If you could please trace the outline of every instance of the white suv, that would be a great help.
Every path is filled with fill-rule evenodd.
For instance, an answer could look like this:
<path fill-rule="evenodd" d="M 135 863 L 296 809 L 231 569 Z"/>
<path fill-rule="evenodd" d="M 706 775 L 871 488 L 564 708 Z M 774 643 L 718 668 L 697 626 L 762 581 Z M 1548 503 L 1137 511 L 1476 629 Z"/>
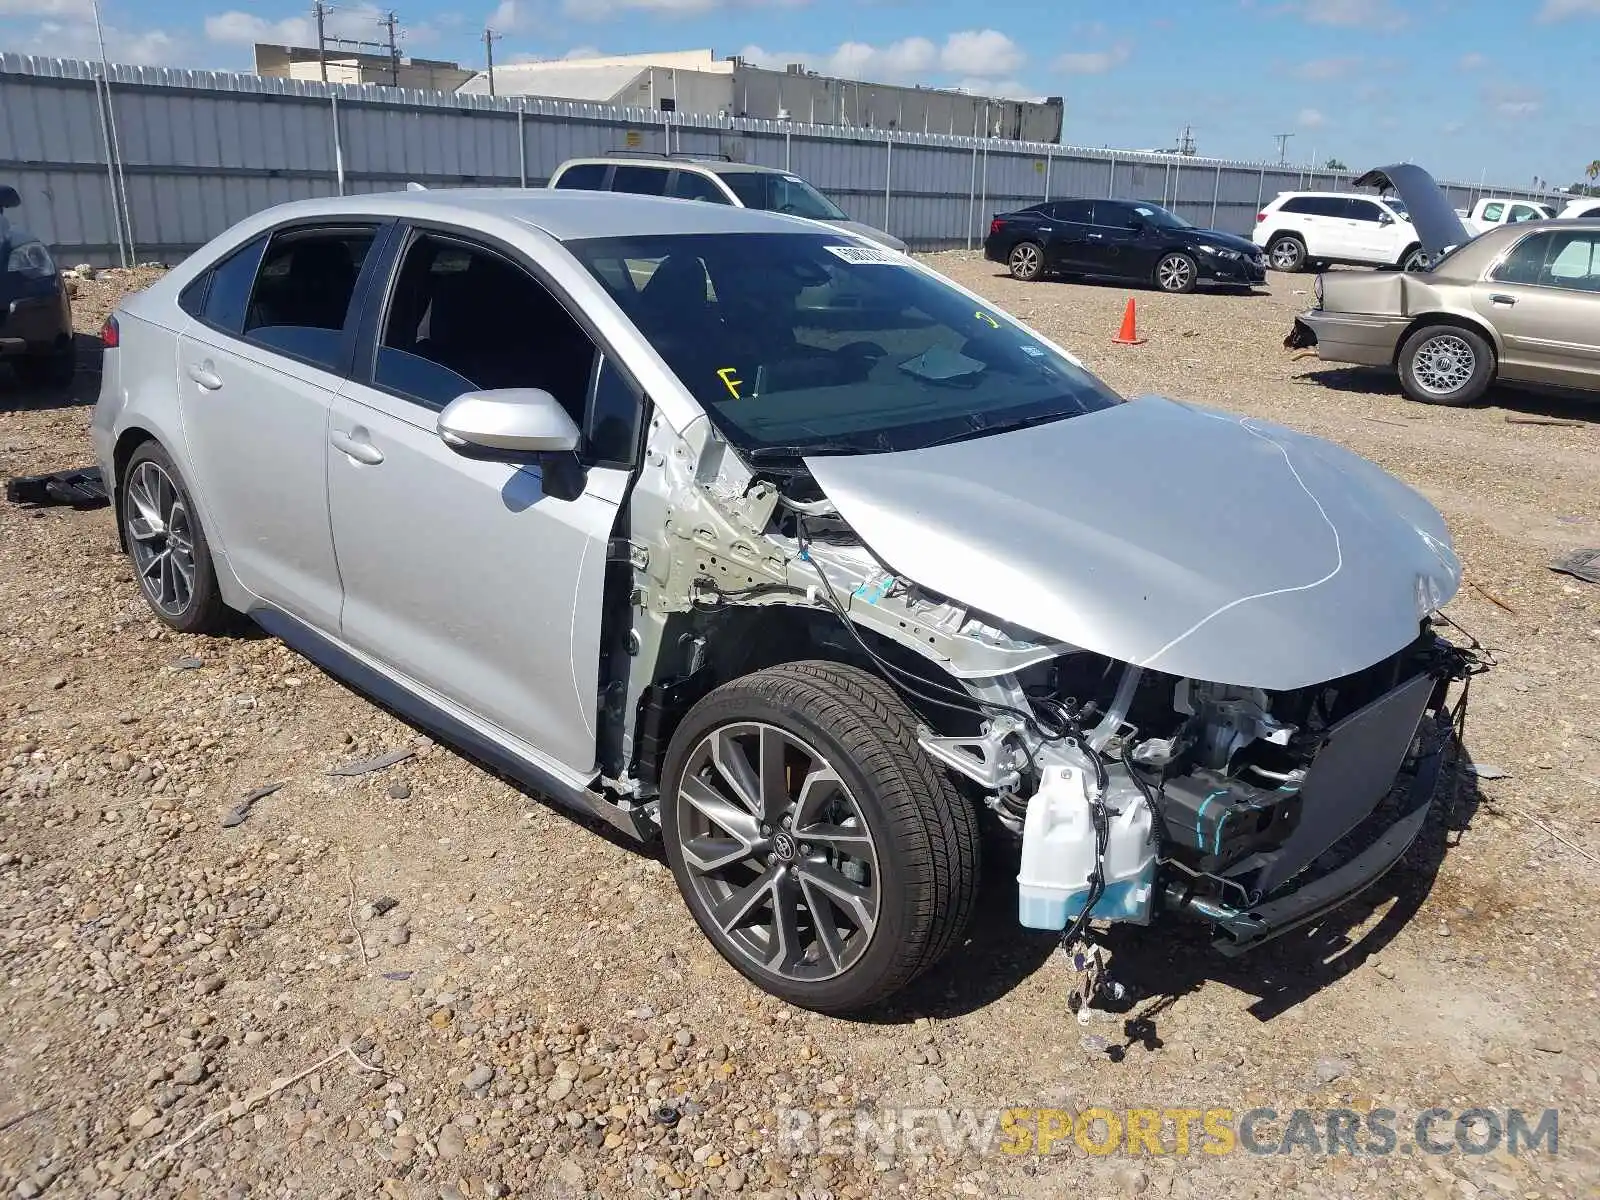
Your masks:
<path fill-rule="evenodd" d="M 1258 214 L 1252 240 L 1267 251 L 1269 263 L 1276 270 L 1294 272 L 1320 264 L 1334 263 L 1394 267 L 1412 271 L 1426 263 L 1425 255 L 1404 204 L 1397 198 L 1357 194 L 1314 192 L 1286 192 L 1279 194 Z"/>

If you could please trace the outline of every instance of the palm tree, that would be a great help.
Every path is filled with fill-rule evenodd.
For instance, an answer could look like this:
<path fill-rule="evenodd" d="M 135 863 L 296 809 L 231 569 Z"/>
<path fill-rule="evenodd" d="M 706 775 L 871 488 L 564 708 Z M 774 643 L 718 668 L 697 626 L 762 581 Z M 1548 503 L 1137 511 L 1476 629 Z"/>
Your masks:
<path fill-rule="evenodd" d="M 1586 169 L 1587 176 L 1592 179 L 1600 179 L 1600 158 L 1591 162 Z"/>

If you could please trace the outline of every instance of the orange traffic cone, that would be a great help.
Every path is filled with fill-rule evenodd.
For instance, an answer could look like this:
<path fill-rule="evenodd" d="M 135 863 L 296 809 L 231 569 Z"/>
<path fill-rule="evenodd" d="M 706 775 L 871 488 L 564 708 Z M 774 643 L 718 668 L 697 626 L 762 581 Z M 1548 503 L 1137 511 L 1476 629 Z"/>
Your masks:
<path fill-rule="evenodd" d="M 1130 297 L 1127 302 L 1119 334 L 1113 340 L 1115 344 L 1132 345 L 1142 344 L 1147 340 L 1137 335 L 1136 314 L 1136 308 L 1134 299 Z"/>

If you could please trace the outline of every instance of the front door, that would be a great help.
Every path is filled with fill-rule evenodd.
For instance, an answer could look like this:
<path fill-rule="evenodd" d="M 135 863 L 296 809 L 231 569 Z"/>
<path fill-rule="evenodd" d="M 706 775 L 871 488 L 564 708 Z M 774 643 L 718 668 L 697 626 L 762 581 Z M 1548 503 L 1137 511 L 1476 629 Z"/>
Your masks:
<path fill-rule="evenodd" d="M 341 380 L 351 306 L 360 271 L 379 227 L 373 224 L 288 228 L 249 244 L 213 269 L 203 304 L 179 340 L 177 370 L 181 414 L 209 534 L 219 543 L 240 583 L 252 594 L 330 633 L 338 628 L 340 585 L 328 521 L 326 431 L 330 407 Z"/>
<path fill-rule="evenodd" d="M 604 465 L 636 440 L 639 403 L 558 301 L 518 263 L 496 249 L 448 235 L 418 231 L 405 249 L 387 312 L 380 316 L 374 360 L 336 398 L 329 429 L 329 487 L 333 537 L 344 587 L 343 640 L 575 772 L 591 771 L 596 762 L 601 614 L 607 547 L 630 480 L 626 464 Z M 582 428 L 605 429 L 589 438 L 585 487 L 573 500 L 547 495 L 539 464 L 514 465 L 468 460 L 449 449 L 436 433 L 439 410 L 466 391 L 509 387 L 542 388 L 564 403 Z M 596 435 L 614 447 L 596 455 Z"/>
<path fill-rule="evenodd" d="M 1402 236 L 1396 230 L 1396 222 L 1377 203 L 1359 198 L 1345 200 L 1349 218 L 1346 225 L 1349 257 L 1376 264 L 1395 263 L 1404 247 L 1400 242 Z"/>
<path fill-rule="evenodd" d="M 1492 277 L 1473 287 L 1473 305 L 1500 332 L 1502 343 L 1501 374 L 1508 379 L 1600 390 L 1600 232 L 1552 230 L 1533 233 L 1521 240 L 1494 269 Z"/>
<path fill-rule="evenodd" d="M 1096 201 L 1093 205 L 1093 221 L 1087 236 L 1086 251 L 1087 271 L 1101 276 L 1148 281 L 1153 275 L 1158 243 L 1152 227 L 1142 221 L 1136 226 L 1135 206 L 1115 201 Z"/>

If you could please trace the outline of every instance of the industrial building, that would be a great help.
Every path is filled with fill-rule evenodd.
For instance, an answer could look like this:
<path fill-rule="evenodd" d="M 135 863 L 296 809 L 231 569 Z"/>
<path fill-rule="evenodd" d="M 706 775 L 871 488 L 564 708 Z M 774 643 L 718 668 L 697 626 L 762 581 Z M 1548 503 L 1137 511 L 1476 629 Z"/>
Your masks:
<path fill-rule="evenodd" d="M 680 112 L 791 121 L 808 124 L 1058 143 L 1062 134 L 1064 105 L 1060 97 L 1029 101 L 982 96 L 955 90 L 871 83 L 824 76 L 795 63 L 780 71 L 755 66 L 736 56 L 717 59 L 711 49 L 515 63 L 494 67 L 492 89 L 496 95 L 529 95 Z M 459 87 L 462 92 L 487 94 L 492 90 L 489 74 L 481 71 Z"/>
<path fill-rule="evenodd" d="M 255 73 L 261 76 L 346 84 L 373 84 L 423 90 L 454 92 L 474 77 L 474 72 L 454 62 L 358 51 L 331 44 L 321 53 L 313 47 L 258 44 L 254 45 Z"/>

